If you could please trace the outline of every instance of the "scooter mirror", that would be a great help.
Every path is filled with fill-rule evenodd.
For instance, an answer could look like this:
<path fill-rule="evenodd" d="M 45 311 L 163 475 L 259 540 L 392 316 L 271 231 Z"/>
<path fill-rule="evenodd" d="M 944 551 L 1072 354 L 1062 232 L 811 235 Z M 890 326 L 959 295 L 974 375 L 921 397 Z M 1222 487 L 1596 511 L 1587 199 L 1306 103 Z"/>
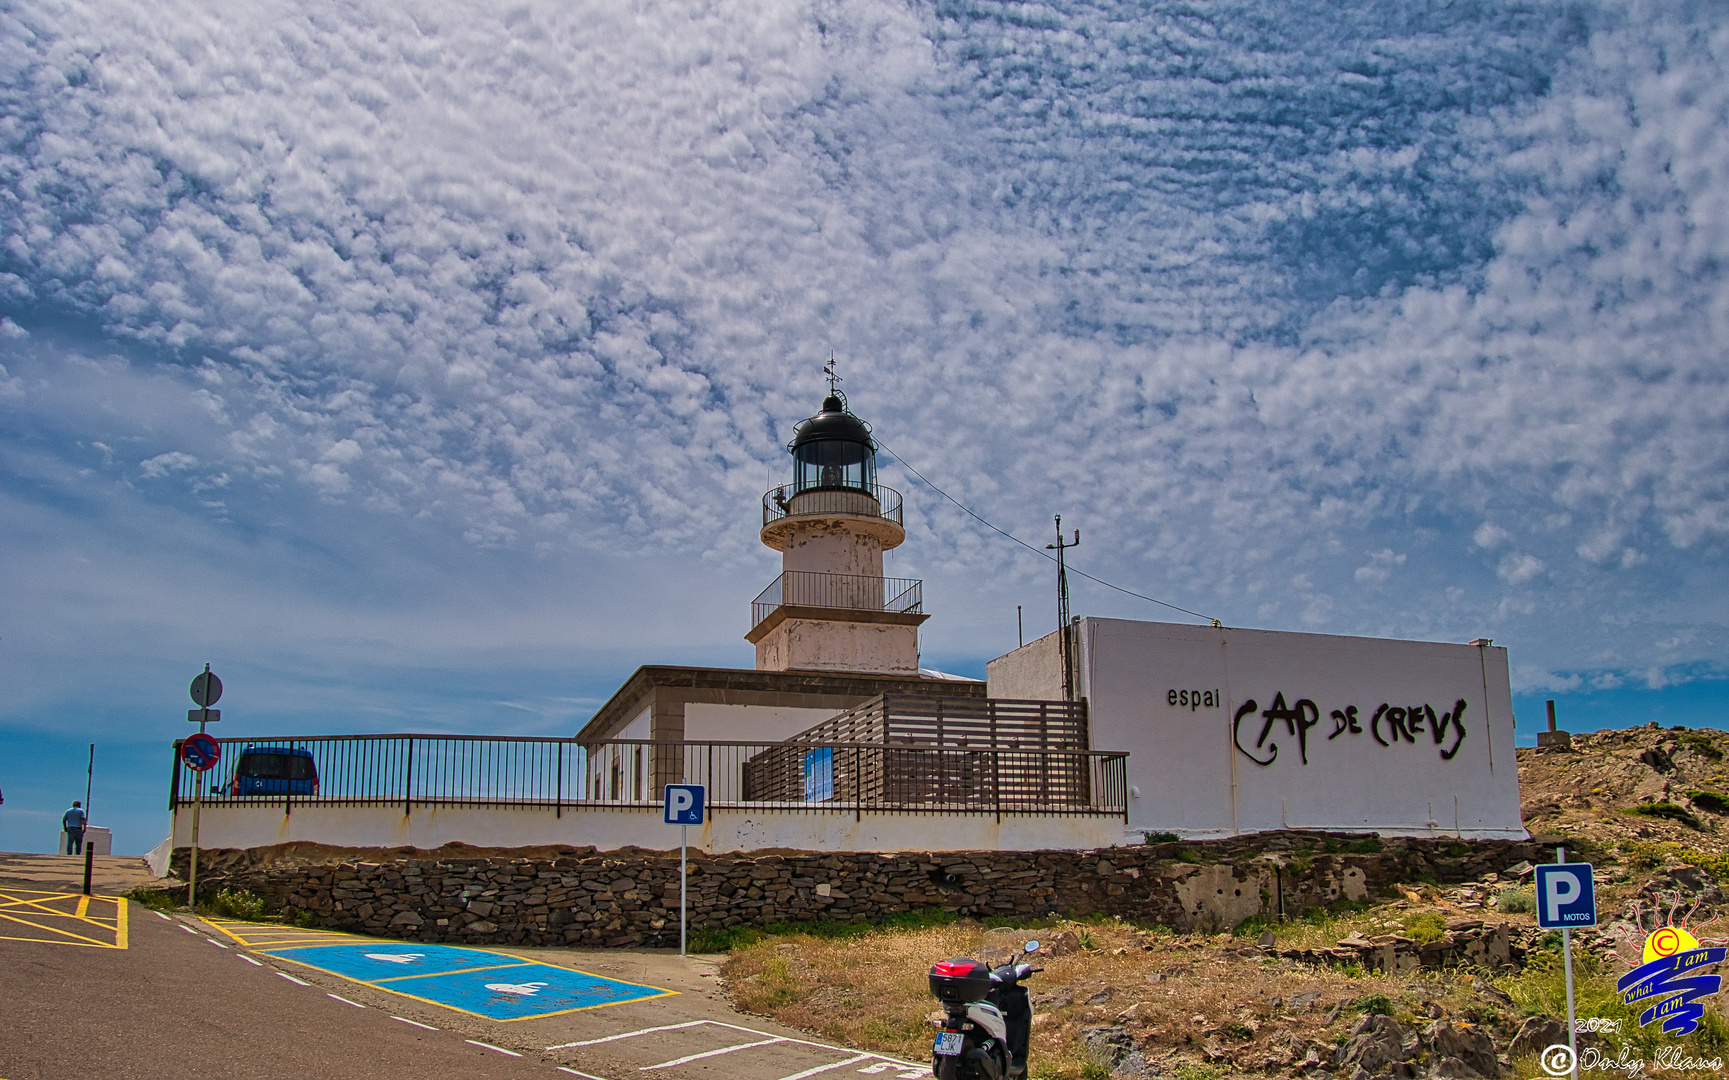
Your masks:
<path fill-rule="evenodd" d="M 1026 942 L 1024 948 L 1024 952 L 1029 955 L 1038 951 L 1040 947 L 1040 943 L 1035 940 Z"/>

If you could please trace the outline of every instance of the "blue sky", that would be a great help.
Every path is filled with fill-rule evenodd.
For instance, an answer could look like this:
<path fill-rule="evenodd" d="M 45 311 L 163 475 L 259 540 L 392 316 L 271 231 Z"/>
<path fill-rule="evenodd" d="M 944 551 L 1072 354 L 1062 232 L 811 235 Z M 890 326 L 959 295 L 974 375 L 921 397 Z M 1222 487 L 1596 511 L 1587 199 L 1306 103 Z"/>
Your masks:
<path fill-rule="evenodd" d="M 1083 569 L 1235 625 L 1462 641 L 1485 635 L 1510 648 L 1525 741 L 1555 696 L 1569 725 L 1723 722 L 1725 541 L 1729 536 L 1729 204 L 1729 20 L 1707 3 L 710 3 L 231 3 L 61 0 L 15 4 L 0 16 L 0 848 L 42 850 L 97 741 L 97 810 L 132 852 L 161 838 L 168 740 L 185 732 L 186 682 L 208 661 L 227 680 L 225 735 L 385 730 L 569 734 L 641 662 L 749 666 L 748 602 L 777 570 L 755 535 L 761 490 L 785 474 L 784 441 L 821 398 L 821 361 L 837 356 L 853 404 L 894 453 L 1001 526 L 1041 543 L 1054 512 L 1083 530 Z M 1053 622 L 1049 566 L 981 529 L 885 456 L 883 479 L 908 495 L 909 537 L 889 573 L 927 579 L 926 663 L 967 674 L 1014 644 L 1016 604 L 1040 633 Z M 1077 612 L 1159 619 L 1161 609 L 1082 583 Z"/>

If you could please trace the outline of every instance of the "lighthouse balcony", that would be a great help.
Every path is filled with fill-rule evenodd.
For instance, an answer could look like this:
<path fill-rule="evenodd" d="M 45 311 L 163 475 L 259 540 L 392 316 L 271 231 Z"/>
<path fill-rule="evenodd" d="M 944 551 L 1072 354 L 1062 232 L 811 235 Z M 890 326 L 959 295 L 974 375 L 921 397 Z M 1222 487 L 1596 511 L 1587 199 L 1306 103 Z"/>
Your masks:
<path fill-rule="evenodd" d="M 838 527 L 856 535 L 872 537 L 883 551 L 897 546 L 905 540 L 901 494 L 892 488 L 862 483 L 831 486 L 783 485 L 767 491 L 762 501 L 763 521 L 761 540 L 769 547 L 785 551 L 799 534 L 815 529 Z"/>
<path fill-rule="evenodd" d="M 876 621 L 869 616 L 922 616 L 922 580 L 787 570 L 777 577 L 752 603 L 752 632 L 777 616 L 799 615 L 845 619 L 851 616 L 863 616 L 857 621 Z M 885 621 L 901 622 L 900 617 Z M 801 613 L 795 609 L 813 609 Z"/>
<path fill-rule="evenodd" d="M 776 487 L 767 492 L 763 499 L 763 526 L 767 527 L 790 517 L 824 517 L 834 515 L 884 519 L 898 526 L 903 525 L 901 493 L 891 488 L 874 484 L 819 486 L 789 484 Z"/>

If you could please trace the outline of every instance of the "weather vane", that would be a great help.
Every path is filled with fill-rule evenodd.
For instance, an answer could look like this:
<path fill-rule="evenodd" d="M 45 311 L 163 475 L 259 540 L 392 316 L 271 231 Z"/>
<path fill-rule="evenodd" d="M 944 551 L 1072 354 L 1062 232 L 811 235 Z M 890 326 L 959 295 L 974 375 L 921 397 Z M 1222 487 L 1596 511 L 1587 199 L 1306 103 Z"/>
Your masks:
<path fill-rule="evenodd" d="M 829 382 L 832 395 L 837 389 L 837 385 L 842 379 L 838 374 L 836 370 L 836 361 L 832 352 L 830 360 L 825 363 L 823 370 Z"/>

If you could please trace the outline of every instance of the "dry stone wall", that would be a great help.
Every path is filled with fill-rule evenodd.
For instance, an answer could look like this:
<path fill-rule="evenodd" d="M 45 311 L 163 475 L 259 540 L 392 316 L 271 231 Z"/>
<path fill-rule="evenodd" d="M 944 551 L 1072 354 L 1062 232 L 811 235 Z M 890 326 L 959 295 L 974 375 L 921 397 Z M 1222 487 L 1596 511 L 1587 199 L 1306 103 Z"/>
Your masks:
<path fill-rule="evenodd" d="M 1380 892 L 1396 881 L 1462 882 L 1543 854 L 1534 843 L 1353 838 L 1330 834 L 1277 833 L 1220 841 L 1139 845 L 1080 852 L 814 853 L 696 856 L 690 860 L 688 888 L 692 928 L 719 928 L 801 920 L 876 921 L 894 913 L 938 908 L 973 917 L 1025 918 L 1102 913 L 1192 930 L 1224 930 L 1255 914 L 1277 916 Z M 677 855 L 583 849 L 532 858 L 448 858 L 395 852 L 338 861 L 286 859 L 266 849 L 200 852 L 200 896 L 225 888 L 250 889 L 279 909 L 307 911 L 332 928 L 424 941 L 505 944 L 612 946 L 677 945 L 679 884 Z M 175 866 L 184 871 L 187 851 L 175 852 Z"/>

